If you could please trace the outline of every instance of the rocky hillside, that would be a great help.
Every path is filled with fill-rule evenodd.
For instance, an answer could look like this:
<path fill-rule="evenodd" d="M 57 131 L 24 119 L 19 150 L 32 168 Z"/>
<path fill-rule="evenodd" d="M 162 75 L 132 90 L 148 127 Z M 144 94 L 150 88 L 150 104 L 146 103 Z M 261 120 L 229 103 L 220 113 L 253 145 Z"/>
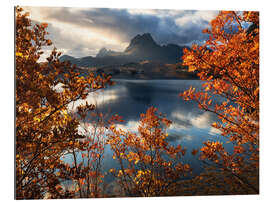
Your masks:
<path fill-rule="evenodd" d="M 114 78 L 137 79 L 195 79 L 197 78 L 195 73 L 189 73 L 186 69 L 186 67 L 181 66 L 181 59 L 183 52 L 183 47 L 173 44 L 161 45 L 157 44 L 149 33 L 135 36 L 130 42 L 128 47 L 122 52 L 118 52 L 104 48 L 101 49 L 95 57 L 90 56 L 86 57 L 78 58 L 66 55 L 63 55 L 60 59 L 61 61 L 68 60 L 72 63 L 78 65 L 78 69 L 82 74 L 89 70 L 96 72 L 98 74 L 104 73 L 108 75 L 112 75 Z"/>
<path fill-rule="evenodd" d="M 166 63 L 171 63 L 171 64 L 180 62 L 183 52 L 183 47 L 174 44 L 170 44 L 161 46 L 155 42 L 150 33 L 146 33 L 144 34 L 135 36 L 130 42 L 129 46 L 122 52 L 118 52 L 111 50 L 107 50 L 106 48 L 102 48 L 95 57 L 90 56 L 79 58 L 71 57 L 73 56 L 63 55 L 59 60 L 70 60 L 72 63 L 82 67 L 92 67 L 90 66 L 100 67 L 110 65 L 122 65 L 126 63 L 135 62 L 139 62 L 147 60 L 152 61 Z"/>

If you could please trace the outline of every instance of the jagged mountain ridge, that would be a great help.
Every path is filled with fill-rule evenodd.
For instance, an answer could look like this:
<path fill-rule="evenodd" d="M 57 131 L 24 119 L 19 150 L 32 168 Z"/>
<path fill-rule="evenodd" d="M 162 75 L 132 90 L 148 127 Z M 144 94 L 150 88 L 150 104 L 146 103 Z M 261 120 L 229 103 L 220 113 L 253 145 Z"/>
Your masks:
<path fill-rule="evenodd" d="M 146 60 L 160 62 L 165 64 L 168 63 L 172 64 L 180 62 L 183 52 L 184 47 L 174 44 L 169 44 L 161 46 L 155 42 L 150 33 L 145 33 L 141 35 L 136 35 L 130 42 L 129 46 L 122 52 L 118 52 L 111 50 L 107 50 L 106 48 L 102 48 L 96 56 L 96 57 L 89 56 L 85 57 L 77 58 L 67 55 L 63 55 L 60 59 L 61 61 L 68 60 L 72 63 L 82 67 L 101 67 L 111 65 L 121 65 L 126 63 L 135 62 L 145 61 Z"/>

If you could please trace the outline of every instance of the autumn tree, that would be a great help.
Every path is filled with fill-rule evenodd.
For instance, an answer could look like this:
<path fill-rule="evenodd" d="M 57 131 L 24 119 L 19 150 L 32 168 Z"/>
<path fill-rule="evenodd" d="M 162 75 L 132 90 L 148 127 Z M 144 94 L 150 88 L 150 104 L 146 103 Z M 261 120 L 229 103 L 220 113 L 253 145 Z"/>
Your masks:
<path fill-rule="evenodd" d="M 173 146 L 168 144 L 166 140 L 167 136 L 166 129 L 171 123 L 171 121 L 167 119 L 160 113 L 158 113 L 156 108 L 150 107 L 145 114 L 141 114 L 140 124 L 138 128 L 138 133 L 128 132 L 118 128 L 113 123 L 110 128 L 111 132 L 108 136 L 108 144 L 110 144 L 113 154 L 113 158 L 119 163 L 120 169 L 111 169 L 110 171 L 116 178 L 120 186 L 120 192 L 125 196 L 140 196 L 145 197 L 156 196 L 175 195 L 175 191 L 176 185 L 183 177 L 191 172 L 190 166 L 181 162 L 182 155 L 183 157 L 187 149 L 181 147 L 181 145 Z"/>
<path fill-rule="evenodd" d="M 200 175 L 193 184 L 205 183 L 204 188 L 213 188 L 201 194 L 254 194 L 259 192 L 259 88 L 259 12 L 242 12 L 222 11 L 216 18 L 211 21 L 211 28 L 203 30 L 209 35 L 209 39 L 201 46 L 197 45 L 193 45 L 191 49 L 184 49 L 183 64 L 188 66 L 190 71 L 197 71 L 201 80 L 205 81 L 202 86 L 203 90 L 199 91 L 192 87 L 188 90 L 181 94 L 185 100 L 192 100 L 198 103 L 199 108 L 213 113 L 218 116 L 219 122 L 212 123 L 212 127 L 218 129 L 228 142 L 232 144 L 234 149 L 228 152 L 225 145 L 219 142 L 206 141 L 200 151 L 200 158 L 211 167 L 208 174 Z M 217 96 L 223 98 L 222 103 L 216 100 Z"/>
<path fill-rule="evenodd" d="M 78 133 L 78 127 L 79 123 L 78 119 L 70 114 L 68 107 L 69 104 L 80 99 L 85 99 L 88 94 L 105 87 L 105 85 L 110 83 L 110 78 L 95 76 L 92 72 L 84 77 L 80 77 L 80 73 L 76 71 L 76 66 L 72 65 L 68 62 L 60 62 L 59 58 L 61 53 L 53 49 L 46 62 L 38 62 L 43 52 L 43 48 L 52 44 L 51 40 L 47 39 L 46 23 L 33 25 L 31 21 L 28 17 L 29 14 L 24 12 L 22 8 L 16 7 L 15 11 L 16 29 L 16 45 L 15 49 L 16 61 L 15 67 L 16 73 L 16 147 L 16 199 L 38 199 L 48 195 L 52 198 L 56 198 L 73 197 L 72 192 L 64 192 L 60 184 L 59 176 L 59 172 L 65 165 L 61 159 L 62 155 L 75 148 L 82 148 L 81 142 L 84 137 Z M 88 107 L 90 112 L 94 106 Z"/>
<path fill-rule="evenodd" d="M 74 196 L 82 198 L 104 197 L 105 185 L 106 185 L 103 180 L 104 176 L 102 169 L 102 163 L 104 155 L 104 150 L 106 142 L 105 138 L 105 134 L 108 129 L 106 128 L 107 124 L 106 120 L 106 115 L 104 115 L 98 110 L 98 106 L 90 105 L 86 102 L 86 105 L 79 105 L 77 108 L 77 113 L 76 117 L 80 122 L 80 131 L 79 133 L 85 136 L 85 139 L 82 139 L 79 146 L 76 146 L 77 142 L 73 142 L 73 147 L 68 150 L 65 154 L 65 156 L 71 156 L 73 163 L 66 163 L 64 167 L 59 171 L 59 176 L 62 177 L 63 181 L 68 180 L 72 180 L 72 183 L 65 187 L 73 187 L 72 191 L 74 192 Z M 89 115 L 89 110 L 91 112 Z"/>

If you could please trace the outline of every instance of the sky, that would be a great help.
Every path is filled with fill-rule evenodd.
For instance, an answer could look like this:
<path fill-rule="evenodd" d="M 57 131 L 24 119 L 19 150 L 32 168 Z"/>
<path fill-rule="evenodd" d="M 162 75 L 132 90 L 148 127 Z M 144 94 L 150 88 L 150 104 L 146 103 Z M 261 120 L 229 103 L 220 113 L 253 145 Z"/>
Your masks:
<path fill-rule="evenodd" d="M 138 34 L 150 33 L 155 41 L 160 45 L 171 43 L 190 46 L 193 43 L 201 43 L 208 37 L 200 31 L 208 26 L 210 21 L 218 14 L 218 11 L 186 10 L 134 9 L 90 8 L 60 7 L 23 7 L 25 11 L 30 12 L 30 17 L 34 23 L 46 22 L 50 25 L 48 27 L 49 37 L 56 48 L 63 53 L 76 57 L 95 56 L 102 47 L 116 51 L 123 51 L 128 45 L 131 39 Z M 47 49 L 47 54 L 50 52 Z"/>

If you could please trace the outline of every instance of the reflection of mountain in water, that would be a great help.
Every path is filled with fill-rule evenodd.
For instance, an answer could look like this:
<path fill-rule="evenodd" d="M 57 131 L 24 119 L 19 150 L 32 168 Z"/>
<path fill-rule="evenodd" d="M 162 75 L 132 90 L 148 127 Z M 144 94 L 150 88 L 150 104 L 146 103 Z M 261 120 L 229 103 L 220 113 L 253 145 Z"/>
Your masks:
<path fill-rule="evenodd" d="M 156 90 L 147 83 L 127 83 L 125 86 L 127 90 L 128 95 L 134 100 L 138 102 L 138 103 L 142 103 L 146 105 L 150 105 L 153 97 L 153 94 L 155 91 Z"/>
<path fill-rule="evenodd" d="M 96 110 L 109 118 L 111 115 L 117 114 L 123 117 L 124 121 L 121 125 L 130 125 L 139 121 L 141 113 L 145 113 L 148 108 L 152 106 L 156 107 L 158 111 L 166 115 L 167 118 L 173 121 L 173 122 L 169 129 L 171 131 L 177 135 L 179 130 L 196 129 L 206 129 L 210 130 L 210 124 L 214 121 L 215 117 L 211 114 L 203 111 L 198 108 L 196 103 L 192 101 L 184 101 L 178 94 L 188 89 L 191 85 L 197 88 L 201 85 L 202 81 L 182 80 L 116 80 L 116 85 L 107 88 L 100 92 L 96 96 L 90 95 L 87 99 L 88 103 L 96 104 L 97 108 Z M 91 114 L 88 115 L 89 119 L 91 119 Z M 127 126 L 128 128 L 132 128 L 132 126 Z"/>
<path fill-rule="evenodd" d="M 123 124 L 126 124 L 130 121 L 139 121 L 141 113 L 145 113 L 147 109 L 151 106 L 157 107 L 159 111 L 167 115 L 168 119 L 174 120 L 172 127 L 177 128 L 183 127 L 185 128 L 192 127 L 192 123 L 189 121 L 190 117 L 199 117 L 203 113 L 194 102 L 185 102 L 179 95 L 179 93 L 187 89 L 192 85 L 196 87 L 200 86 L 201 82 L 200 81 L 182 80 L 116 80 L 116 85 L 105 89 L 103 92 L 97 95 L 98 100 L 97 103 L 99 112 L 112 115 L 115 114 L 121 115 L 125 121 Z M 90 104 L 93 101 L 88 100 Z"/>
<path fill-rule="evenodd" d="M 182 147 L 187 149 L 187 152 L 182 159 L 183 163 L 187 163 L 191 165 L 193 174 L 199 174 L 202 169 L 197 157 L 193 156 L 191 153 L 192 149 L 197 149 L 201 147 L 203 142 L 207 140 L 213 140 L 223 142 L 222 137 L 213 136 L 211 133 L 211 123 L 215 121 L 215 117 L 206 113 L 198 108 L 196 103 L 191 101 L 185 101 L 177 95 L 192 86 L 198 89 L 202 83 L 201 81 L 185 80 L 116 80 L 116 85 L 109 87 L 98 93 L 96 100 L 98 112 L 103 113 L 103 115 L 108 114 L 107 119 L 112 115 L 117 114 L 123 117 L 124 122 L 116 125 L 117 129 L 121 128 L 123 130 L 132 132 L 136 132 L 141 113 L 145 113 L 147 109 L 151 106 L 157 107 L 159 112 L 165 114 L 167 118 L 173 121 L 171 126 L 167 130 L 168 135 L 166 141 L 173 145 L 180 144 Z M 103 168 L 107 173 L 110 168 L 120 169 L 120 166 L 118 165 L 116 160 L 112 159 L 112 152 L 108 144 L 105 149 Z M 112 181 L 115 179 L 110 175 L 105 175 L 105 182 L 110 184 L 110 186 L 114 187 Z M 89 103 L 93 102 L 91 95 L 88 99 Z M 91 113 L 87 116 L 91 119 Z M 98 118 L 94 117 L 93 120 Z"/>

